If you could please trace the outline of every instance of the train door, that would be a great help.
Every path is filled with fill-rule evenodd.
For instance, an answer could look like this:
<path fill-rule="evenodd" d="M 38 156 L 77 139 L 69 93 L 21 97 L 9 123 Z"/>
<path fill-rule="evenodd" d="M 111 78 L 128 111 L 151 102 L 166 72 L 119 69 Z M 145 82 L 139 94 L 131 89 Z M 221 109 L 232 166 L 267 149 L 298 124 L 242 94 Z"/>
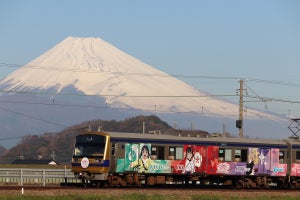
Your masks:
<path fill-rule="evenodd" d="M 217 146 L 208 146 L 207 149 L 206 167 L 206 169 L 205 169 L 207 174 L 215 174 L 217 173 L 217 169 L 219 161 L 218 162 L 219 156 L 219 147 Z"/>
<path fill-rule="evenodd" d="M 271 148 L 271 172 L 273 176 L 285 176 L 286 174 L 287 169 L 286 158 L 286 151 L 284 150 L 277 149 L 273 148 L 272 150 Z"/>
<path fill-rule="evenodd" d="M 117 148 L 118 150 L 117 145 L 116 143 L 111 143 L 111 147 L 110 162 L 110 170 L 112 170 L 116 169 L 117 163 L 116 165 L 117 159 Z"/>
<path fill-rule="evenodd" d="M 164 160 L 165 158 L 165 150 L 164 146 L 158 146 L 158 151 L 157 156 L 158 154 L 158 160 Z"/>
<path fill-rule="evenodd" d="M 259 159 L 258 170 L 258 174 L 269 174 L 270 172 L 271 164 L 270 166 L 271 162 L 271 153 L 270 149 L 260 149 Z"/>
<path fill-rule="evenodd" d="M 205 172 L 207 164 L 207 157 L 208 159 L 207 155 L 208 151 L 206 146 L 195 146 L 194 155 L 195 168 L 195 172 Z"/>

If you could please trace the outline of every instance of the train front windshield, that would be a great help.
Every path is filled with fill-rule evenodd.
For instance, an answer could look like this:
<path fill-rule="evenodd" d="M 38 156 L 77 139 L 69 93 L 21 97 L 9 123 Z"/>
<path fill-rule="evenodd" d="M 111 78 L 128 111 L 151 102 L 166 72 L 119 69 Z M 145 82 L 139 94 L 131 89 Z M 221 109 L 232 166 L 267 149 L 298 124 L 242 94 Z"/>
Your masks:
<path fill-rule="evenodd" d="M 89 157 L 103 157 L 104 153 L 105 146 L 106 142 L 106 137 L 101 135 L 85 134 L 87 135 L 80 135 L 76 137 L 75 147 L 74 149 L 73 156 L 74 158 Z"/>

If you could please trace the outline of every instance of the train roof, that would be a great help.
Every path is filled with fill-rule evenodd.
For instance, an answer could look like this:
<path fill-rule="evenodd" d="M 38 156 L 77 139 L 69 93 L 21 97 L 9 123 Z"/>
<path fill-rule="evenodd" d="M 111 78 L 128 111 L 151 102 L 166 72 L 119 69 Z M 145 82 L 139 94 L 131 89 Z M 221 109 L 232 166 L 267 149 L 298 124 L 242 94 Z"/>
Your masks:
<path fill-rule="evenodd" d="M 283 140 L 265 139 L 238 138 L 222 137 L 199 137 L 185 136 L 156 133 L 157 134 L 143 133 L 138 133 L 116 132 L 106 132 L 88 131 L 80 134 L 105 134 L 110 136 L 112 142 L 137 143 L 167 144 L 181 145 L 185 144 L 211 146 L 215 145 L 216 146 L 247 147 L 274 148 L 287 148 L 288 144 L 291 144 L 293 148 L 300 149 L 300 140 L 290 139 Z"/>
<path fill-rule="evenodd" d="M 111 141 L 116 142 L 130 142 L 144 143 L 167 144 L 183 144 L 206 145 L 229 146 L 238 146 L 259 147 L 263 147 L 286 148 L 288 143 L 284 140 L 258 139 L 241 138 L 217 137 L 193 137 L 173 135 L 163 134 L 134 133 L 116 132 L 106 132 L 111 136 Z M 300 142 L 295 142 L 289 141 L 293 145 L 299 145 L 300 149 Z"/>

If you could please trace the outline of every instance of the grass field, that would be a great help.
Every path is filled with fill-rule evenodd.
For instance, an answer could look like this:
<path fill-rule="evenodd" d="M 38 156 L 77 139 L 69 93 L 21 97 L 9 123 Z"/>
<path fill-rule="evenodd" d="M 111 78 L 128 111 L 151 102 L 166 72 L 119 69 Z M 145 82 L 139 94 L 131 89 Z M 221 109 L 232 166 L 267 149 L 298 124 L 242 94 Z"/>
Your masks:
<path fill-rule="evenodd" d="M 171 200 L 175 199 L 180 200 L 254 200 L 300 200 L 300 191 L 295 191 L 291 192 L 289 191 L 282 193 L 283 192 L 264 191 L 260 192 L 250 191 L 233 192 L 229 191 L 201 191 L 184 192 L 175 190 L 165 191 L 160 192 L 156 191 L 139 190 L 137 191 L 115 190 L 86 190 L 67 190 L 69 191 L 61 190 L 26 190 L 22 195 L 21 191 L 12 190 L 10 191 L 0 191 L 0 200 L 41 200 L 39 199 L 47 200 L 117 200 Z"/>

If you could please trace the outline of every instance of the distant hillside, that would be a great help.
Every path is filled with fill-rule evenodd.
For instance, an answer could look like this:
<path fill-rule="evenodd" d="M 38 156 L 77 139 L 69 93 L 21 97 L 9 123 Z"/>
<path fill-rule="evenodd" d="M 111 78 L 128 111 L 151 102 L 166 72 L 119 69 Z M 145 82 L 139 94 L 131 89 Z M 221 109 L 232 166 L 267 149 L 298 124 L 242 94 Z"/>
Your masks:
<path fill-rule="evenodd" d="M 6 152 L 8 150 L 6 148 L 0 145 L 0 156 Z"/>
<path fill-rule="evenodd" d="M 182 134 L 180 135 L 188 134 L 192 136 L 194 135 L 198 135 L 201 137 L 205 137 L 210 134 L 204 131 L 180 130 L 174 129 L 165 122 L 160 120 L 157 116 L 138 116 L 137 117 L 129 118 L 125 120 L 119 122 L 114 120 L 110 121 L 97 120 L 85 122 L 68 128 L 61 132 L 55 133 L 47 133 L 40 135 L 29 136 L 23 139 L 19 144 L 7 151 L 0 159 L 0 163 L 4 163 L 6 164 L 10 163 L 16 159 L 22 158 L 27 159 L 54 159 L 60 163 L 64 163 L 68 164 L 71 159 L 73 145 L 75 136 L 88 128 L 92 130 L 98 130 L 99 128 L 104 131 L 119 132 L 124 132 L 143 133 L 143 122 L 145 125 L 145 132 L 147 133 L 151 131 L 160 131 L 161 134 Z"/>

